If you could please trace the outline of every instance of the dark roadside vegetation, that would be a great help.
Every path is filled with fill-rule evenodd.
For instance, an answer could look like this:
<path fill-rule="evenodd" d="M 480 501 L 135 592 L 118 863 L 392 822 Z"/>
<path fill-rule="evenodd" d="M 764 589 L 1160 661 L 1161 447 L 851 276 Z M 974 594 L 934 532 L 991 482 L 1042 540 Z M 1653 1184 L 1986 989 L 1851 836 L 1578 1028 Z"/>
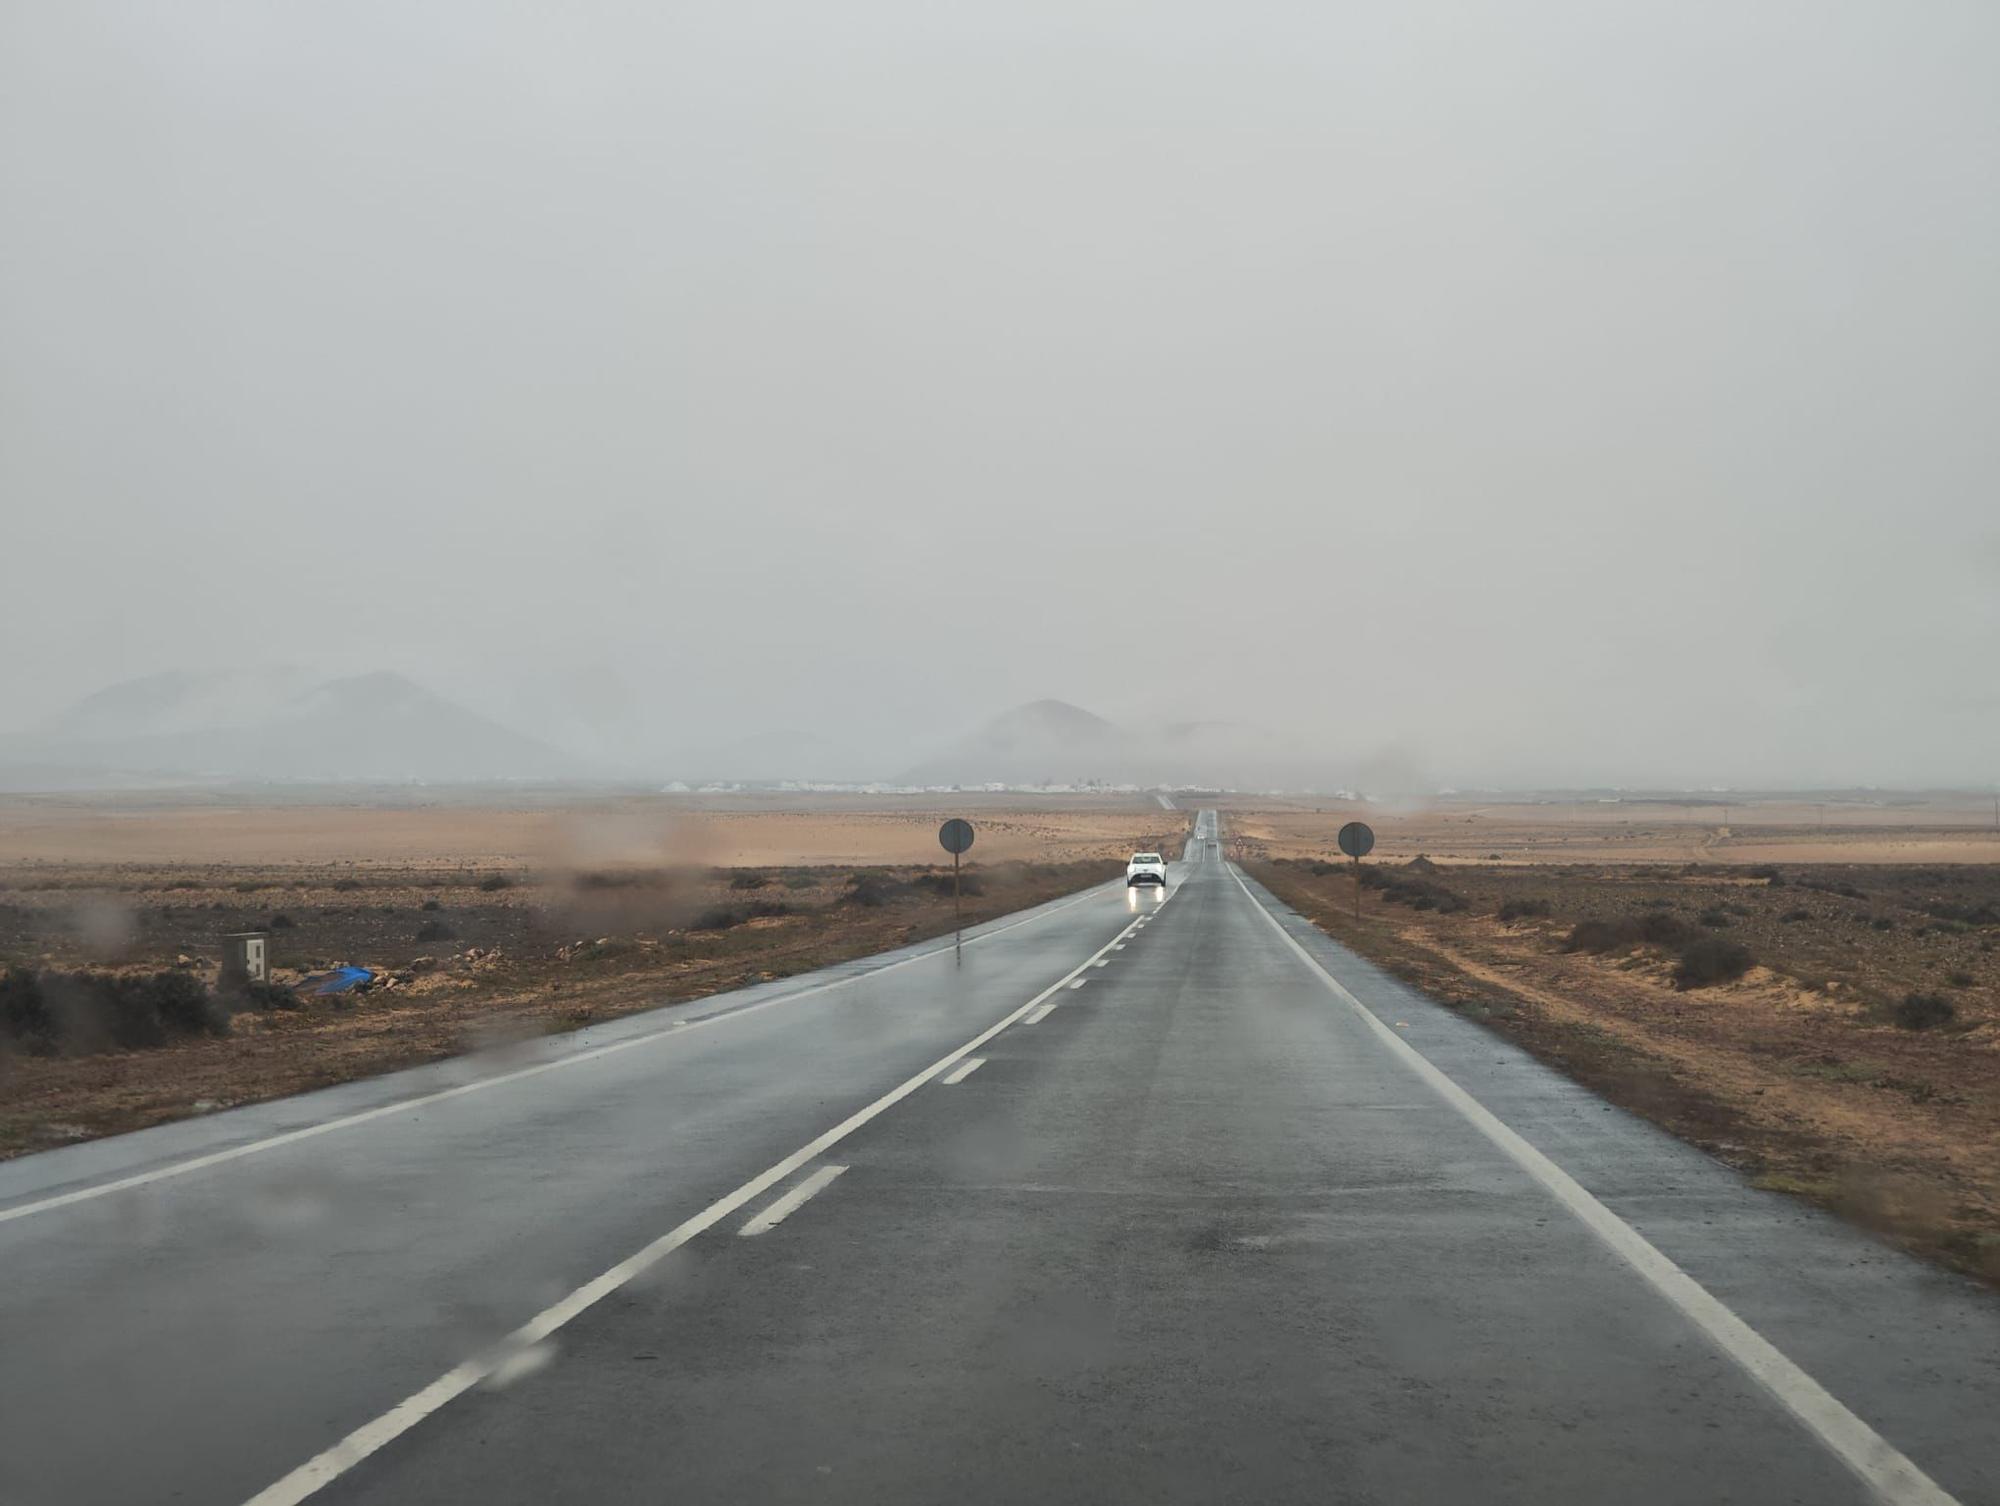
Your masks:
<path fill-rule="evenodd" d="M 0 1154 L 10 1154 L 302 1090 L 581 1026 L 659 1004 L 688 1000 L 949 933 L 953 925 L 952 872 L 934 867 L 671 870 L 622 869 L 559 874 L 374 866 L 265 871 L 51 867 L 0 874 Z M 961 877 L 968 926 L 1114 877 L 1115 864 L 1079 863 L 971 865 Z M 274 976 L 265 986 L 219 988 L 223 937 L 249 930 L 268 935 Z M 312 992 L 311 977 L 346 964 L 374 970 L 368 988 L 325 997 Z"/>
<path fill-rule="evenodd" d="M 1763 1186 L 1801 1195 L 1960 1270 L 2000 1283 L 2000 866 L 1444 865 L 1425 860 L 1364 866 L 1362 920 L 1355 922 L 1352 866 L 1344 859 L 1266 860 L 1248 843 L 1240 855 L 1256 877 L 1334 936 L 1595 1088 L 1741 1169 Z"/>

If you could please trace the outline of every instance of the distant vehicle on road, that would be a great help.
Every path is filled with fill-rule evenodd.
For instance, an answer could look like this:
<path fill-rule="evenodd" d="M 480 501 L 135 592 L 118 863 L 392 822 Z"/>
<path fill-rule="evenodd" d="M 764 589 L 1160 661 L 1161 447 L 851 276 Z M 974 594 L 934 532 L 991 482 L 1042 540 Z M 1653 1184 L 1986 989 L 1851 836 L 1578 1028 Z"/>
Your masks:
<path fill-rule="evenodd" d="M 1128 864 L 1127 871 L 1128 888 L 1148 884 L 1164 886 L 1166 882 L 1166 868 L 1164 858 L 1158 853 L 1135 853 Z"/>

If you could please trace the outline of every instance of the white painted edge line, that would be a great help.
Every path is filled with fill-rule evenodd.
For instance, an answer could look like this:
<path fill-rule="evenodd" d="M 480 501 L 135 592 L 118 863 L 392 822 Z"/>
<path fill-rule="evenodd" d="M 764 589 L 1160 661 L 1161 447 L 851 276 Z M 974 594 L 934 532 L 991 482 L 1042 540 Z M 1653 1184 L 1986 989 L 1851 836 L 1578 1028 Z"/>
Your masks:
<path fill-rule="evenodd" d="M 963 1080 L 985 1063 L 986 1058 L 976 1057 L 969 1057 L 941 1079 L 942 1083 L 949 1085 L 955 1085 Z"/>
<path fill-rule="evenodd" d="M 357 1112 L 137 1173 L 0 1209 L 0 1224 L 100 1197 L 170 1179 L 394 1115 L 613 1055 L 713 1024 L 739 1019 L 775 1006 L 792 1003 L 951 952 L 954 947 L 946 945 L 871 969 L 702 1018 L 674 1020 L 659 1030 Z M 1095 887 L 1038 914 L 1024 917 L 965 941 L 968 947 L 1061 912 L 1094 896 Z"/>
<path fill-rule="evenodd" d="M 1683 1270 L 1371 1012 L 1292 936 L 1232 868 L 1236 883 L 1283 940 L 1363 1022 L 1390 1052 L 1500 1149 L 1804 1425 L 1883 1502 L 1895 1506 L 1959 1506 L 1956 1501 L 1907 1458 Z"/>
<path fill-rule="evenodd" d="M 1021 1022 L 1025 1025 L 1032 1025 L 1038 1023 L 1052 1012 L 1056 1006 L 1053 1002 L 1043 1004 L 1025 1016 Z"/>
<path fill-rule="evenodd" d="M 773 1187 L 1039 1007 L 1107 949 L 1110 942 L 1050 986 L 959 1047 L 535 1316 L 498 1344 L 461 1364 L 354 1431 L 251 1498 L 245 1506 L 295 1506 L 497 1371 L 510 1356 L 539 1343 L 598 1302 L 656 1265 L 660 1260 Z"/>
<path fill-rule="evenodd" d="M 843 1165 L 830 1164 L 822 1167 L 742 1225 L 738 1231 L 739 1237 L 752 1237 L 763 1234 L 781 1223 L 792 1213 L 816 1195 L 848 1168 Z"/>

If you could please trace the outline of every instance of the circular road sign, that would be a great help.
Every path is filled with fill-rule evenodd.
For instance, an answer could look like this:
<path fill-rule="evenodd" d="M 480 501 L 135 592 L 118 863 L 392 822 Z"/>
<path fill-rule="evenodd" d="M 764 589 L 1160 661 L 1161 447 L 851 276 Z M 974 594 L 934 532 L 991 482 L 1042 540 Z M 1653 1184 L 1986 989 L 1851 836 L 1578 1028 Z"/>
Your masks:
<path fill-rule="evenodd" d="M 1341 851 L 1352 858 L 1358 859 L 1368 854 L 1375 844 L 1375 837 L 1371 828 L 1363 822 L 1349 822 L 1340 829 L 1336 840 Z"/>
<path fill-rule="evenodd" d="M 940 845 L 947 851 L 955 855 L 965 853 L 974 843 L 974 829 L 970 823 L 960 818 L 953 818 L 942 824 L 938 834 Z"/>

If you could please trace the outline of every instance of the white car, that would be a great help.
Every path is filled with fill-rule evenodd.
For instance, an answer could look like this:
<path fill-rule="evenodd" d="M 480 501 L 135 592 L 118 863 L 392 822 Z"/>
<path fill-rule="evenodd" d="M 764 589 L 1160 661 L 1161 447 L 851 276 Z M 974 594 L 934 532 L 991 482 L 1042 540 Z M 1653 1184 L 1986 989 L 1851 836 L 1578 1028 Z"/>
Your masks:
<path fill-rule="evenodd" d="M 1166 864 L 1160 853 L 1134 853 L 1127 867 L 1127 878 L 1128 888 L 1147 884 L 1164 886 L 1166 882 Z"/>

